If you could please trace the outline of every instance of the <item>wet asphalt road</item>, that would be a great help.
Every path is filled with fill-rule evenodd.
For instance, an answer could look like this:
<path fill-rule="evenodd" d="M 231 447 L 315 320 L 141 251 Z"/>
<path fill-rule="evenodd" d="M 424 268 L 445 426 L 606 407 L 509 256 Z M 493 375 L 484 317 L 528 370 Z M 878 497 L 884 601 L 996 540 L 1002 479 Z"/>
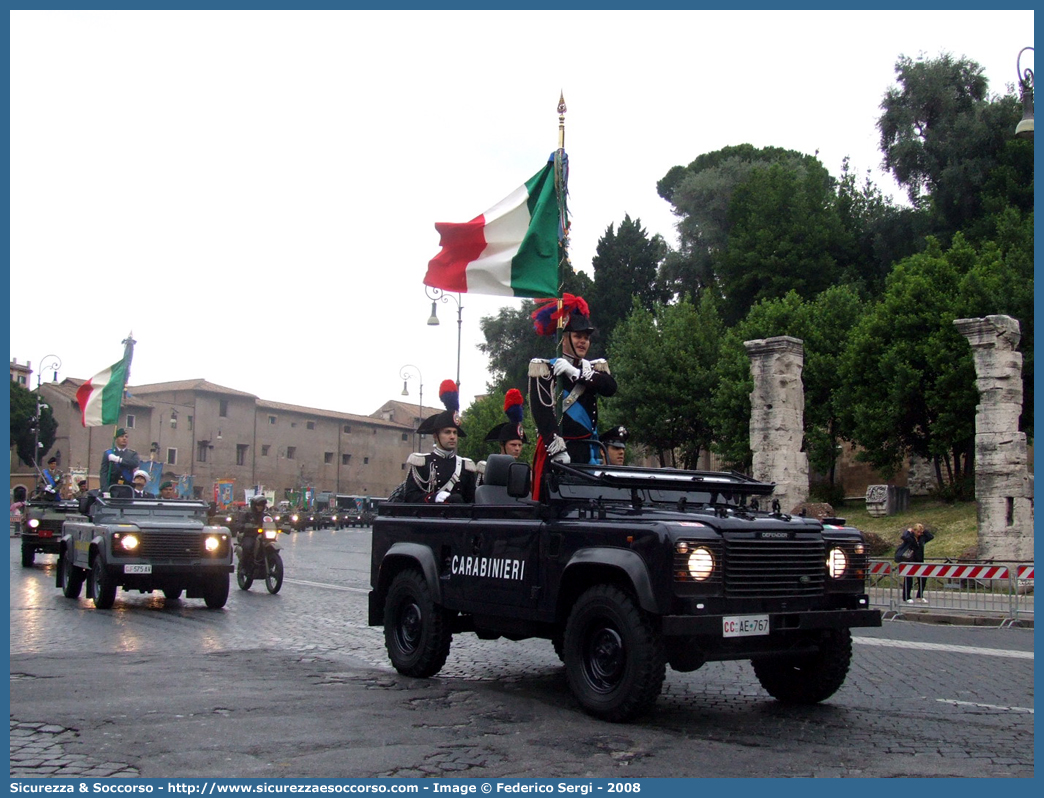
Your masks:
<path fill-rule="evenodd" d="M 480 641 L 472 635 L 457 635 L 445 668 L 437 677 L 423 681 L 398 675 L 387 662 L 381 629 L 365 625 L 369 572 L 369 529 L 307 531 L 282 538 L 287 580 L 275 597 L 257 583 L 246 593 L 234 586 L 225 609 L 210 612 L 199 599 L 165 602 L 161 596 L 119 593 L 114 610 L 98 611 L 87 599 L 68 600 L 54 586 L 54 557 L 39 555 L 33 569 L 20 568 L 17 539 L 10 542 L 12 776 L 217 777 L 538 777 L 1032 776 L 1033 772 L 1033 630 L 891 622 L 880 629 L 858 630 L 852 670 L 843 689 L 821 706 L 785 708 L 762 691 L 747 662 L 711 663 L 689 675 L 669 671 L 654 713 L 631 725 L 604 724 L 581 713 L 568 693 L 562 667 L 548 641 Z"/>

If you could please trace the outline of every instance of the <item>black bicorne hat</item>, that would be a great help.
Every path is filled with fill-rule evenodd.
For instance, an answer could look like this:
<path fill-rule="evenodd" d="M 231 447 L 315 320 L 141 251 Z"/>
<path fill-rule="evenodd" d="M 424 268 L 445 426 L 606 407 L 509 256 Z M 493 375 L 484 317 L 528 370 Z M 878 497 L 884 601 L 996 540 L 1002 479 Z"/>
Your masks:
<path fill-rule="evenodd" d="M 623 426 L 616 426 L 601 434 L 599 438 L 601 442 L 608 446 L 613 446 L 619 448 L 625 448 L 629 435 L 629 431 Z"/>
<path fill-rule="evenodd" d="M 439 430 L 447 428 L 455 428 L 460 438 L 467 437 L 460 425 L 459 402 L 459 397 L 456 383 L 451 380 L 444 380 L 440 387 L 439 396 L 445 406 L 446 410 L 424 419 L 418 427 L 417 434 L 428 434 L 433 435 Z"/>
<path fill-rule="evenodd" d="M 521 393 L 518 389 L 512 388 L 505 394 L 504 411 L 510 420 L 491 428 L 484 441 L 494 441 L 502 444 L 515 440 L 520 440 L 523 444 L 527 442 L 522 424 L 524 400 Z"/>

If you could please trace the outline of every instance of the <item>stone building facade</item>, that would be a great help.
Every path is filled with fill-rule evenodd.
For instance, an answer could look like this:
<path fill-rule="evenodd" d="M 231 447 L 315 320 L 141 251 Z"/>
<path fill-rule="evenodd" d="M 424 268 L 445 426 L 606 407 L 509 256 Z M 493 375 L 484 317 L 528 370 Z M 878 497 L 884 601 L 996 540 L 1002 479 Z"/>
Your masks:
<path fill-rule="evenodd" d="M 129 387 L 118 424 L 127 428 L 131 446 L 143 460 L 160 461 L 164 478 L 190 477 L 194 496 L 210 500 L 216 480 L 232 480 L 236 499 L 242 500 L 245 491 L 260 486 L 282 498 L 292 491 L 310 488 L 318 495 L 338 493 L 386 497 L 405 477 L 405 460 L 414 447 L 419 407 L 391 401 L 370 416 L 272 402 L 250 394 L 199 379 Z M 83 380 L 70 378 L 60 382 L 43 383 L 38 390 L 58 421 L 57 439 L 48 454 L 58 457 L 62 472 L 86 473 L 90 487 L 98 487 L 98 471 L 104 451 L 111 446 L 114 426 L 83 428 L 75 395 Z M 11 452 L 11 485 L 33 486 L 33 473 Z M 434 414 L 438 409 L 423 408 L 423 415 Z"/>

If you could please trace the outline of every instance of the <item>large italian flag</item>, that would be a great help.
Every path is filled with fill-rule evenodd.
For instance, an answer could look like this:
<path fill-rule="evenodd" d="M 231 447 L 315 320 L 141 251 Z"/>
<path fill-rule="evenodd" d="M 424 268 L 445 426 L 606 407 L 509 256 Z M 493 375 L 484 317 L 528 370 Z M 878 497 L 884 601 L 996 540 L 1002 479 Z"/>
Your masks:
<path fill-rule="evenodd" d="M 80 386 L 76 393 L 76 399 L 81 409 L 83 427 L 110 425 L 118 423 L 127 373 L 126 360 L 121 360 L 93 377 Z"/>
<path fill-rule="evenodd" d="M 424 284 L 450 292 L 539 298 L 558 295 L 558 270 L 559 208 L 555 187 L 553 155 L 545 167 L 528 181 L 484 213 L 467 223 L 436 223 L 442 249 L 429 263 Z"/>

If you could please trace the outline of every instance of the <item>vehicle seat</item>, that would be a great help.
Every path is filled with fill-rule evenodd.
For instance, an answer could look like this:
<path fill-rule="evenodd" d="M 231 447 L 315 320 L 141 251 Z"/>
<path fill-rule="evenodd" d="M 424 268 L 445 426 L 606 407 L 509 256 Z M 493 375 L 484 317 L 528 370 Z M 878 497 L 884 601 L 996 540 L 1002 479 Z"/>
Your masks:
<path fill-rule="evenodd" d="M 515 458 L 505 454 L 494 454 L 487 458 L 485 473 L 483 483 L 476 488 L 475 499 L 476 504 L 492 505 L 499 504 L 512 504 L 518 501 L 507 493 L 508 470 L 511 465 L 516 462 Z"/>
<path fill-rule="evenodd" d="M 114 484 L 109 487 L 109 497 L 115 499 L 128 499 L 133 498 L 133 490 L 132 486 L 123 484 Z"/>

